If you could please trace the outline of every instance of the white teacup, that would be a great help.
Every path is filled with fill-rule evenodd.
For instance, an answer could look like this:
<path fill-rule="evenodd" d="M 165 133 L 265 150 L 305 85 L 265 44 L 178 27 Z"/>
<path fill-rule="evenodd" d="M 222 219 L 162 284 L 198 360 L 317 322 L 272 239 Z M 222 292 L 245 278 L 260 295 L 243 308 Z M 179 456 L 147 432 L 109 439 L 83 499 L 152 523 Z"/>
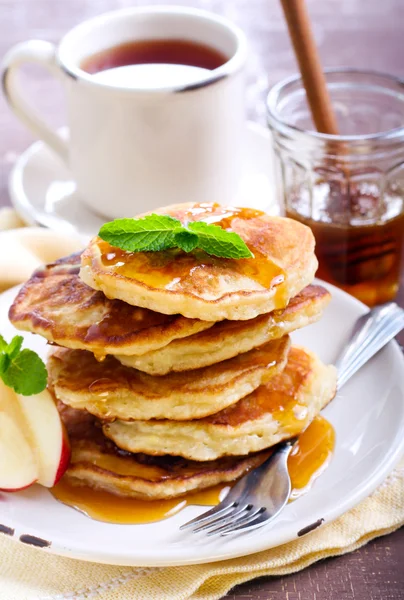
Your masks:
<path fill-rule="evenodd" d="M 247 46 L 244 34 L 227 20 L 207 12 L 184 7 L 144 7 L 111 12 L 82 23 L 66 34 L 57 47 L 48 42 L 34 40 L 17 44 L 4 57 L 3 89 L 9 104 L 19 118 L 67 163 L 76 181 L 79 193 L 85 203 L 95 211 L 111 218 L 123 217 L 171 203 L 215 201 L 226 203 L 232 202 L 239 181 L 245 123 L 243 68 L 246 62 Z M 183 39 L 206 44 L 225 55 L 228 61 L 211 71 L 201 70 L 192 80 L 161 86 L 148 87 L 106 77 L 87 73 L 80 66 L 84 59 L 106 49 L 135 40 L 168 38 Z M 36 115 L 16 81 L 20 65 L 28 62 L 41 64 L 62 81 L 66 88 L 68 112 L 69 140 L 65 141 Z"/>

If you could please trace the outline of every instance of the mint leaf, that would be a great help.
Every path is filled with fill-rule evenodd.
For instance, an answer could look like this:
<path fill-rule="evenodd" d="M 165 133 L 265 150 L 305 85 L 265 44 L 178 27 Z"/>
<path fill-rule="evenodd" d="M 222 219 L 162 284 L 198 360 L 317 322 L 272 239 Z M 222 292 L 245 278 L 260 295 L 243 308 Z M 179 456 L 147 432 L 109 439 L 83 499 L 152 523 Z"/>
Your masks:
<path fill-rule="evenodd" d="M 0 378 L 2 377 L 3 373 L 7 370 L 10 363 L 10 360 L 8 356 L 7 355 L 3 353 L 4 354 L 0 354 Z"/>
<path fill-rule="evenodd" d="M 34 351 L 27 349 L 23 349 L 10 363 L 6 371 L 2 374 L 2 378 L 5 384 L 13 389 L 17 393 L 27 396 L 37 394 L 45 389 L 47 382 L 47 373 L 45 365 L 38 355 Z"/>
<path fill-rule="evenodd" d="M 99 237 L 113 246 L 129 252 L 149 252 L 160 251 L 176 247 L 186 252 L 190 252 L 196 248 L 200 248 L 209 254 L 221 257 L 234 259 L 254 257 L 243 240 L 237 233 L 225 230 L 216 225 L 206 223 L 201 221 L 191 222 L 184 227 L 179 220 L 168 215 L 151 214 L 138 219 L 119 219 L 103 225 L 99 232 Z"/>
<path fill-rule="evenodd" d="M 15 336 L 12 340 L 7 346 L 5 350 L 6 353 L 10 359 L 11 360 L 12 360 L 17 356 L 21 349 L 24 339 L 22 336 Z"/>
<path fill-rule="evenodd" d="M 123 250 L 134 252 L 139 251 L 158 251 L 175 246 L 173 232 L 182 228 L 181 221 L 167 215 L 161 215 L 153 214 L 142 218 L 136 219 L 118 219 L 102 226 L 99 233 L 99 237 L 110 244 Z"/>
<path fill-rule="evenodd" d="M 3 336 L 0 335 L 0 352 L 4 352 L 4 351 L 7 347 L 7 343 L 3 337 Z"/>
<path fill-rule="evenodd" d="M 6 385 L 12 388 L 16 392 L 25 395 L 31 395 L 36 394 L 44 390 L 47 384 L 47 373 L 46 368 L 42 360 L 34 351 L 27 349 L 21 350 L 23 340 L 23 336 L 15 336 L 8 345 L 1 335 L 0 338 L 0 377 Z"/>
<path fill-rule="evenodd" d="M 198 237 L 198 247 L 209 254 L 219 257 L 239 259 L 242 258 L 251 258 L 253 255 L 241 237 L 237 233 L 227 231 L 216 225 L 210 224 L 200 221 L 189 223 L 188 227 L 191 231 L 197 233 Z"/>
<path fill-rule="evenodd" d="M 198 235 L 189 231 L 185 230 L 181 230 L 175 234 L 174 237 L 175 244 L 181 249 L 186 252 L 190 252 L 195 249 L 198 245 Z"/>

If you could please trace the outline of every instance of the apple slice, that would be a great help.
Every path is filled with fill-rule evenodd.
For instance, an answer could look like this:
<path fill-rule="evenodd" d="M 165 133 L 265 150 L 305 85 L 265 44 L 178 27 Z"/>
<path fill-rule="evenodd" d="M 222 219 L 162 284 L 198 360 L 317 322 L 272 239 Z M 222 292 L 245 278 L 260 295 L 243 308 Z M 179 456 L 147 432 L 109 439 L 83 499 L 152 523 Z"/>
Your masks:
<path fill-rule="evenodd" d="M 51 487 L 57 483 L 67 469 L 70 457 L 70 447 L 67 434 L 53 399 L 53 398 L 47 389 L 39 394 L 31 396 L 24 396 L 17 394 L 18 403 L 27 425 L 27 432 L 38 466 L 38 482 L 46 487 Z"/>
<path fill-rule="evenodd" d="M 0 491 L 17 491 L 28 487 L 37 481 L 38 477 L 38 470 L 35 455 L 27 438 L 24 428 L 24 420 L 18 405 L 15 393 L 0 381 Z"/>

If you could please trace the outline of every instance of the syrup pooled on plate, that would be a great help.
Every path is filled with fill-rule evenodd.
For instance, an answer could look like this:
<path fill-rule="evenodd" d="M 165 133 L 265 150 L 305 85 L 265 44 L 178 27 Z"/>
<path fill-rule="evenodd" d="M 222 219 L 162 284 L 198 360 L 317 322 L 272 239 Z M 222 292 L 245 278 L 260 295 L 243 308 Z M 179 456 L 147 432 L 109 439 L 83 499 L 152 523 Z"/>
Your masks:
<path fill-rule="evenodd" d="M 203 277 L 203 288 L 214 295 L 218 277 L 243 277 L 257 284 L 253 289 L 265 289 L 276 288 L 275 304 L 282 308 L 285 304 L 284 293 L 285 272 L 269 258 L 260 252 L 259 243 L 255 245 L 249 240 L 245 240 L 255 257 L 246 259 L 229 259 L 216 257 L 197 249 L 189 253 L 175 248 L 159 252 L 130 252 L 118 249 L 103 241 L 99 241 L 100 257 L 102 265 L 113 270 L 116 275 L 134 279 L 146 285 L 171 291 L 184 291 L 191 294 Z M 231 229 L 238 233 L 237 220 L 240 224 L 244 221 L 259 219 L 264 213 L 253 209 L 240 208 L 222 209 L 216 205 L 200 205 L 200 208 L 188 209 L 183 220 L 195 221 L 199 220 L 219 226 L 223 229 Z M 262 221 L 255 226 L 262 229 Z"/>
<path fill-rule="evenodd" d="M 205 506 L 215 506 L 224 498 L 231 486 L 225 484 L 177 498 L 164 500 L 138 500 L 116 496 L 107 492 L 96 490 L 82 486 L 74 486 L 62 479 L 51 491 L 52 495 L 61 502 L 74 508 L 96 520 L 112 523 L 133 524 L 156 522 L 172 516 L 190 505 Z M 292 483 L 292 489 L 291 500 L 295 499 L 308 491 L 315 480 L 327 467 L 333 452 L 335 440 L 335 434 L 332 425 L 322 417 L 318 415 L 301 435 L 289 458 L 288 465 Z M 115 469 L 117 465 L 101 465 Z"/>
<path fill-rule="evenodd" d="M 308 492 L 314 482 L 323 472 L 327 467 L 333 454 L 335 445 L 335 431 L 331 424 L 323 417 L 320 415 L 315 418 L 304 432 L 299 437 L 288 459 L 288 468 L 292 483 L 291 501 Z"/>
<path fill-rule="evenodd" d="M 120 497 L 104 491 L 96 490 L 83 486 L 74 486 L 63 480 L 51 490 L 53 496 L 58 500 L 82 512 L 93 519 L 106 522 L 120 524 L 139 524 L 160 521 L 174 515 L 189 505 L 210 506 L 218 504 L 231 488 L 227 485 L 216 486 L 212 488 L 177 498 L 161 500 L 140 500 Z"/>

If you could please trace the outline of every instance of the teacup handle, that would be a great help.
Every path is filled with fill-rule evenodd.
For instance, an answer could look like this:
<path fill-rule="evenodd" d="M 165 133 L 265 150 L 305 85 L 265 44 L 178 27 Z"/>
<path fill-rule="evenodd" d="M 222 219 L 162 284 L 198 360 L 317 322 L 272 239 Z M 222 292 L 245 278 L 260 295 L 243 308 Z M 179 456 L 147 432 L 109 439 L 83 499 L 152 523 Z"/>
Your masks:
<path fill-rule="evenodd" d="M 2 80 L 3 92 L 10 107 L 21 121 L 37 136 L 41 139 L 55 152 L 59 155 L 64 162 L 68 162 L 68 145 L 58 134 L 53 131 L 24 98 L 24 93 L 21 89 L 18 80 L 18 72 L 21 65 L 25 63 L 35 63 L 41 65 L 57 78 L 61 79 L 62 74 L 56 62 L 56 47 L 50 42 L 35 40 L 31 40 L 17 44 L 8 51 L 3 60 L 3 75 Z"/>

